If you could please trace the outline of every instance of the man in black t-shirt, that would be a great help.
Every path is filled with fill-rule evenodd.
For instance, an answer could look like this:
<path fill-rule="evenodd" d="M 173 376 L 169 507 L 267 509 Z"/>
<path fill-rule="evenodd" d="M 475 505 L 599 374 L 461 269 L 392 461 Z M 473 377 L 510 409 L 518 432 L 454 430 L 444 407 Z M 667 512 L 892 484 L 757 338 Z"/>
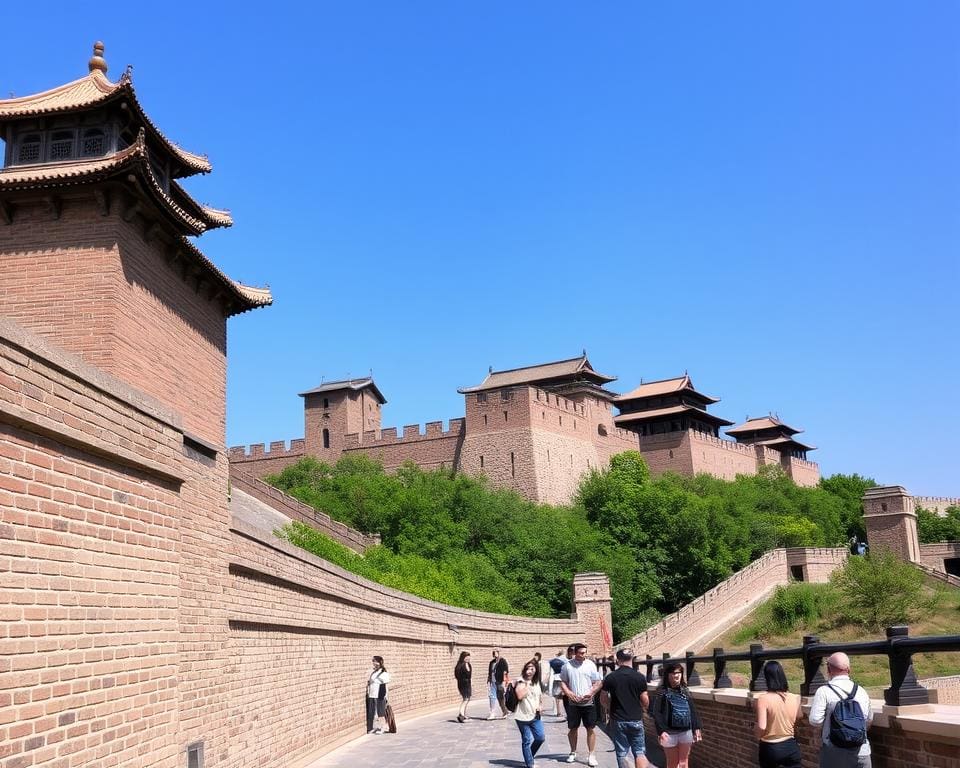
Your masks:
<path fill-rule="evenodd" d="M 505 679 L 508 673 L 508 663 L 500 654 L 499 650 L 493 650 L 491 661 L 489 662 L 487 682 L 488 686 L 488 696 L 490 707 L 490 712 L 487 718 L 489 720 L 506 718 L 508 712 L 504 698 L 505 690 Z M 499 706 L 499 714 L 496 710 Z"/>
<path fill-rule="evenodd" d="M 628 649 L 620 649 L 616 655 L 618 665 L 615 671 L 605 677 L 601 688 L 610 694 L 611 730 L 619 766 L 623 766 L 628 753 L 632 750 L 635 760 L 635 768 L 646 768 L 649 764 L 645 755 L 645 738 L 643 720 L 643 711 L 649 707 L 646 677 L 632 668 L 633 653 Z"/>

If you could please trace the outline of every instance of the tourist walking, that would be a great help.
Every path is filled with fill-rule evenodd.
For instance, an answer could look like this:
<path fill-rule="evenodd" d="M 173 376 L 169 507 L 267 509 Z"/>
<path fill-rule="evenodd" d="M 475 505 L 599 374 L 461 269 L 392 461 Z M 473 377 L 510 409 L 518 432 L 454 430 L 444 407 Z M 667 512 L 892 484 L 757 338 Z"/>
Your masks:
<path fill-rule="evenodd" d="M 383 657 L 375 654 L 372 658 L 373 668 L 368 678 L 366 700 L 366 713 L 367 733 L 382 734 L 384 729 L 383 722 L 386 712 L 387 685 L 391 678 L 385 667 Z"/>
<path fill-rule="evenodd" d="M 457 720 L 462 723 L 467 719 L 466 711 L 472 694 L 472 666 L 470 660 L 470 653 L 467 651 L 462 651 L 454 670 L 454 674 L 461 699 Z"/>
<path fill-rule="evenodd" d="M 767 691 L 755 699 L 755 734 L 759 740 L 758 761 L 760 768 L 801 768 L 801 753 L 795 737 L 795 725 L 802 715 L 800 695 L 788 692 L 788 683 L 782 665 L 776 661 L 769 661 L 764 665 L 763 672 Z"/>
<path fill-rule="evenodd" d="M 487 680 L 488 688 L 488 698 L 490 709 L 487 719 L 492 720 L 506 717 L 508 712 L 504 699 L 505 682 L 509 669 L 506 659 L 502 658 L 499 651 L 495 649 L 492 653 L 492 657 L 489 663 Z"/>
<path fill-rule="evenodd" d="M 514 686 L 517 699 L 515 718 L 521 737 L 521 745 L 523 758 L 526 768 L 534 768 L 534 757 L 544 743 L 545 737 L 541 714 L 541 704 L 542 690 L 540 684 L 540 665 L 535 659 L 525 663 L 520 678 Z"/>
<path fill-rule="evenodd" d="M 610 695 L 611 731 L 619 768 L 623 768 L 630 752 L 633 753 L 635 768 L 645 768 L 649 765 L 645 753 L 645 736 L 643 720 L 643 711 L 650 708 L 646 677 L 632 668 L 633 654 L 629 649 L 619 649 L 616 654 L 617 668 L 602 680 L 602 689 Z"/>
<path fill-rule="evenodd" d="M 537 663 L 539 668 L 539 677 L 541 692 L 546 692 L 549 690 L 550 676 L 550 671 L 551 673 L 549 662 L 542 659 L 542 654 L 539 652 L 534 652 L 534 659 Z"/>
<path fill-rule="evenodd" d="M 560 674 L 567 661 L 564 655 L 563 649 L 557 651 L 556 655 L 549 663 L 551 671 L 550 682 L 550 693 L 554 701 L 554 714 L 559 718 L 565 717 L 564 700 L 564 696 L 560 679 Z"/>
<path fill-rule="evenodd" d="M 659 744 L 663 749 L 667 759 L 667 768 L 687 768 L 689 755 L 693 744 L 702 740 L 701 723 L 695 706 L 686 685 L 683 664 L 673 662 L 665 665 L 660 687 L 652 704 L 650 713 L 653 718 L 658 735 Z"/>
<path fill-rule="evenodd" d="M 600 689 L 602 681 L 594 661 L 587 659 L 587 646 L 583 644 L 576 644 L 572 647 L 573 657 L 562 669 L 560 676 L 562 690 L 566 697 L 566 709 L 570 752 L 566 760 L 569 764 L 575 762 L 577 757 L 578 731 L 582 724 L 587 735 L 588 756 L 587 766 L 598 766 L 595 755 L 597 714 L 593 698 Z"/>
<path fill-rule="evenodd" d="M 850 678 L 850 660 L 846 654 L 838 652 L 827 658 L 827 671 L 829 682 L 816 690 L 809 714 L 809 722 L 814 725 L 822 725 L 822 741 L 819 760 L 820 768 L 872 768 L 871 749 L 866 733 L 872 719 L 871 705 L 867 692 Z M 841 702 L 845 702 L 840 725 L 832 715 Z"/>

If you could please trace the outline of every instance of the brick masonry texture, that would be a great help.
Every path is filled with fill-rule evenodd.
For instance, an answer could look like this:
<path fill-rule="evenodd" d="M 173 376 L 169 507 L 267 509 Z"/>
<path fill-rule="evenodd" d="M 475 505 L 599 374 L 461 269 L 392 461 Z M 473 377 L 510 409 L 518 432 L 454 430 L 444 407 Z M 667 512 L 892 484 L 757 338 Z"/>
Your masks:
<path fill-rule="evenodd" d="M 577 619 L 543 620 L 487 614 L 435 604 L 360 579 L 228 517 L 226 457 L 207 458 L 185 450 L 180 418 L 163 405 L 5 320 L 0 321 L 0 568 L 5 574 L 0 604 L 0 766 L 181 766 L 186 744 L 203 740 L 207 766 L 282 766 L 292 754 L 309 751 L 362 726 L 362 694 L 369 656 L 376 651 L 389 659 L 397 682 L 391 697 L 399 711 L 415 710 L 424 702 L 456 701 L 452 676 L 433 672 L 451 668 L 460 648 L 471 648 L 479 662 L 495 646 L 516 664 L 539 650 L 547 654 L 587 636 L 586 623 L 597 638 L 601 615 L 609 627 L 609 603 L 594 594 Z M 253 480 L 244 486 L 284 510 L 296 502 Z M 342 706 L 346 680 L 356 691 L 356 706 Z M 344 528 L 344 538 L 369 545 L 369 538 Z"/>
<path fill-rule="evenodd" d="M 700 646 L 719 634 L 770 596 L 776 587 L 790 583 L 794 569 L 798 569 L 806 582 L 826 582 L 833 571 L 845 562 L 848 550 L 842 548 L 791 548 L 772 550 L 676 612 L 665 617 L 654 626 L 623 643 L 638 653 L 658 657 L 664 652 L 679 655 L 688 650 L 700 650 Z"/>

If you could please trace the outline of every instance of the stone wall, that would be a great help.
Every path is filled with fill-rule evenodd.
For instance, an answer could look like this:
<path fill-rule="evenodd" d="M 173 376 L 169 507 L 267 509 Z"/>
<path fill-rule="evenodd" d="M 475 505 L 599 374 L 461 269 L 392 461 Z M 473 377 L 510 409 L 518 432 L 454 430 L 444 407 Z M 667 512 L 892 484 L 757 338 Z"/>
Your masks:
<path fill-rule="evenodd" d="M 621 644 L 632 648 L 636 654 L 658 657 L 664 652 L 681 656 L 687 650 L 700 651 L 702 645 L 727 629 L 730 625 L 750 612 L 760 603 L 769 597 L 778 585 L 788 584 L 792 578 L 793 568 L 800 569 L 805 581 L 826 582 L 833 571 L 845 562 L 847 554 L 846 548 L 791 548 L 772 550 L 674 613 L 667 616 L 653 626 Z"/>
<path fill-rule="evenodd" d="M 459 702 L 452 671 L 461 649 L 472 651 L 475 699 L 485 698 L 484 680 L 491 649 L 499 648 L 513 670 L 538 650 L 549 658 L 557 649 L 584 638 L 582 621 L 570 619 L 533 619 L 484 613 L 433 603 L 362 579 L 237 520 L 233 522 L 228 584 L 224 597 L 230 629 L 228 643 L 231 664 L 224 681 L 230 692 L 231 742 L 227 764 L 233 768 L 266 768 L 287 766 L 296 758 L 364 732 L 362 697 L 371 654 L 382 655 L 394 681 L 388 686 L 388 696 L 402 719 L 426 705 Z"/>
<path fill-rule="evenodd" d="M 960 507 L 960 498 L 952 497 L 936 497 L 914 496 L 912 497 L 915 508 L 921 508 L 935 513 L 941 516 L 945 516 L 947 509 L 951 507 Z"/>
<path fill-rule="evenodd" d="M 920 557 L 920 562 L 925 565 L 939 572 L 946 573 L 945 559 L 956 559 L 960 558 L 960 542 L 942 542 L 940 543 L 923 544 L 919 545 Z"/>
<path fill-rule="evenodd" d="M 691 454 L 694 474 L 705 473 L 728 480 L 734 480 L 737 475 L 752 475 L 757 473 L 757 455 L 754 447 L 734 442 L 692 430 L 688 432 L 691 442 Z M 779 453 L 776 458 L 779 462 Z"/>
<path fill-rule="evenodd" d="M 243 472 L 257 478 L 262 478 L 268 475 L 277 474 L 306 456 L 305 442 L 303 438 L 290 441 L 289 449 L 284 441 L 275 441 L 270 443 L 269 450 L 265 450 L 264 444 L 253 444 L 249 446 L 237 446 L 229 448 L 229 459 L 231 466 L 235 465 Z"/>
<path fill-rule="evenodd" d="M 343 455 L 363 454 L 381 462 L 387 470 L 394 470 L 406 462 L 411 461 L 426 470 L 445 468 L 455 469 L 463 439 L 464 419 L 458 418 L 449 420 L 448 430 L 444 431 L 442 422 L 428 422 L 421 431 L 420 425 L 405 425 L 399 436 L 395 427 L 383 429 L 378 433 L 373 431 L 363 434 L 361 443 L 359 434 L 347 434 L 344 439 Z"/>
<path fill-rule="evenodd" d="M 258 479 L 244 473 L 239 466 L 231 464 L 230 469 L 231 484 L 233 488 L 241 490 L 285 515 L 289 518 L 309 525 L 336 541 L 361 554 L 367 549 L 380 543 L 380 536 L 365 534 L 351 528 L 291 496 Z"/>
<path fill-rule="evenodd" d="M 182 490 L 189 475 L 179 418 L 157 402 L 100 373 L 5 320 L 0 320 L 0 572 L 0 764 L 5 768 L 47 763 L 68 766 L 179 766 L 180 726 L 192 708 L 185 707 L 177 676 L 181 671 L 180 634 L 192 611 L 180 609 L 190 595 L 182 586 L 183 551 L 189 540 L 182 530 Z"/>

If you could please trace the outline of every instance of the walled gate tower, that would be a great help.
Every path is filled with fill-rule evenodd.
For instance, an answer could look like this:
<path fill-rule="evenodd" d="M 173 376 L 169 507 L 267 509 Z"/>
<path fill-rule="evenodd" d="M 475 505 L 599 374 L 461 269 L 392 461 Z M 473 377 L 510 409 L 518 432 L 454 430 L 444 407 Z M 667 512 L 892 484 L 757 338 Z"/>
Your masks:
<path fill-rule="evenodd" d="M 864 519 L 868 542 L 872 550 L 884 548 L 893 552 L 902 559 L 909 562 L 921 562 L 917 526 L 917 517 L 913 499 L 902 486 L 881 486 L 867 489 L 863 497 Z"/>

